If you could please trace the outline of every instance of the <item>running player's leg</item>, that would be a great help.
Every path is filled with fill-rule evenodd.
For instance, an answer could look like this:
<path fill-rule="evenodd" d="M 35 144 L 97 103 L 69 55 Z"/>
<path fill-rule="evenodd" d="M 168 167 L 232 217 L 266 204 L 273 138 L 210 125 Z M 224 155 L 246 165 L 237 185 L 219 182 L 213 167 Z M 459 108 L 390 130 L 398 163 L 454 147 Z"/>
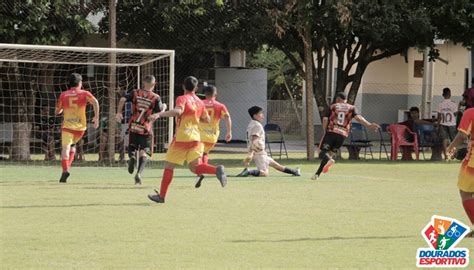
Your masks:
<path fill-rule="evenodd" d="M 206 164 L 208 164 L 208 156 L 210 152 L 213 148 L 215 144 L 211 143 L 203 142 L 204 146 L 204 152 L 201 158 L 200 162 Z M 199 174 L 201 175 L 197 175 L 195 181 L 195 188 L 199 188 L 201 185 L 205 177 L 203 174 Z"/>
<path fill-rule="evenodd" d="M 322 141 L 321 151 L 319 155 L 321 162 L 319 167 L 315 174 L 312 178 L 314 180 L 318 179 L 321 173 L 327 173 L 329 169 L 335 162 L 334 158 L 335 154 L 343 144 L 345 137 L 341 135 L 334 133 L 326 133 Z"/>
<path fill-rule="evenodd" d="M 129 159 L 127 163 L 128 163 L 128 172 L 132 175 L 136 164 L 137 158 L 137 152 L 139 149 L 139 145 L 137 141 L 137 135 L 134 133 L 130 132 L 129 136 L 129 140 L 128 153 Z"/>
<path fill-rule="evenodd" d="M 330 148 L 332 147 L 332 138 L 331 133 L 326 133 L 323 138 L 320 144 L 320 150 L 319 157 L 321 160 L 320 165 L 315 174 L 313 177 L 314 180 L 318 178 L 322 172 L 327 163 L 332 159 L 332 156 L 330 152 Z"/>
<path fill-rule="evenodd" d="M 293 175 L 294 176 L 300 176 L 301 174 L 300 169 L 298 168 L 292 169 L 284 166 L 280 164 L 273 159 L 269 157 L 267 157 L 269 160 L 269 166 L 270 166 L 281 172 Z"/>
<path fill-rule="evenodd" d="M 71 133 L 63 130 L 61 133 L 61 144 L 62 148 L 61 153 L 61 157 L 62 173 L 59 182 L 62 183 L 66 183 L 69 176 L 70 175 L 69 170 L 69 163 L 71 146 L 73 143 L 74 135 Z"/>
<path fill-rule="evenodd" d="M 135 184 L 141 184 L 141 175 L 143 172 L 147 162 L 148 162 L 148 157 L 151 157 L 152 153 L 152 148 L 151 150 L 152 144 L 151 145 L 152 137 L 147 135 L 140 135 L 138 138 L 140 139 L 138 143 L 139 143 L 139 149 L 140 147 L 139 155 L 139 159 L 137 173 L 135 176 Z"/>
<path fill-rule="evenodd" d="M 189 166 L 190 170 L 198 175 L 208 174 L 215 175 L 218 179 L 223 188 L 227 183 L 227 178 L 224 171 L 224 166 L 222 165 L 215 166 L 201 162 L 202 154 L 205 146 L 201 143 L 196 143 L 188 148 L 186 152 L 186 160 Z"/>
<path fill-rule="evenodd" d="M 157 203 L 164 203 L 167 192 L 173 178 L 174 169 L 176 165 L 183 165 L 186 159 L 186 155 L 185 148 L 180 144 L 173 141 L 169 147 L 166 154 L 165 159 L 165 167 L 163 173 L 160 189 L 160 191 L 155 190 L 156 194 L 152 194 L 148 195 L 149 199 Z"/>
<path fill-rule="evenodd" d="M 465 192 L 461 190 L 460 191 L 460 196 L 462 201 L 463 207 L 467 215 L 471 222 L 471 226 L 474 226 L 474 193 L 470 192 Z M 474 231 L 471 231 L 468 235 L 468 237 L 474 237 Z"/>

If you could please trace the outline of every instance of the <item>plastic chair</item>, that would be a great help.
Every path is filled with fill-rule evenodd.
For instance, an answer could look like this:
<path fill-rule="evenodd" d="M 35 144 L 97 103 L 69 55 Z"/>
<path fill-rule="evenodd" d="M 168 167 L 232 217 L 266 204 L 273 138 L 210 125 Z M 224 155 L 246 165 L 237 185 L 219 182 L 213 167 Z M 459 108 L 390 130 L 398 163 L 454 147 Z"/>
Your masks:
<path fill-rule="evenodd" d="M 373 145 L 371 140 L 369 140 L 366 128 L 362 125 L 359 123 L 352 123 L 351 129 L 350 136 L 349 146 L 352 147 L 360 148 L 364 148 L 364 160 L 366 157 L 367 153 L 367 149 L 369 149 L 369 152 L 372 158 L 373 159 L 374 159 L 372 150 L 371 148 Z"/>
<path fill-rule="evenodd" d="M 413 132 L 404 125 L 392 124 L 387 128 L 391 135 L 391 160 L 397 160 L 399 147 L 407 147 L 411 146 L 414 150 L 416 155 L 416 160 L 419 160 L 419 151 L 418 140 L 415 132 Z M 409 134 L 413 136 L 413 142 L 409 142 L 406 138 L 406 134 Z"/>
<path fill-rule="evenodd" d="M 437 145 L 440 145 L 435 127 L 433 125 L 427 124 L 422 124 L 420 125 L 416 125 L 415 128 L 418 135 L 418 146 L 421 150 L 424 159 L 426 160 L 424 150 L 424 148 L 428 147 L 432 148 Z"/>
<path fill-rule="evenodd" d="M 388 131 L 388 128 L 390 124 L 388 124 L 384 123 L 386 124 L 381 124 L 379 130 L 378 128 L 379 138 L 379 142 L 380 146 L 379 153 L 379 159 L 381 159 L 382 152 L 382 148 L 383 148 L 387 157 L 387 159 L 390 159 L 390 157 L 387 150 L 387 146 L 390 146 L 391 144 L 391 139 L 390 135 Z"/>
<path fill-rule="evenodd" d="M 267 147 L 269 155 L 273 157 L 274 154 L 271 149 L 270 144 L 279 144 L 279 152 L 278 154 L 280 160 L 283 155 L 286 155 L 287 160 L 288 159 L 288 155 L 286 146 L 281 128 L 278 124 L 266 124 L 264 127 Z M 276 153 L 275 156 L 277 155 Z"/>

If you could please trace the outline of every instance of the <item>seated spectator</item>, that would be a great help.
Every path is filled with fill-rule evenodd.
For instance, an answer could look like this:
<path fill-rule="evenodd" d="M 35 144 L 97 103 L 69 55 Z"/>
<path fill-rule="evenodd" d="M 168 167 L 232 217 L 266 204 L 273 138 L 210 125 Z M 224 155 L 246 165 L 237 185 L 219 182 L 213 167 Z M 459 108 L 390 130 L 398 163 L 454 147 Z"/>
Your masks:
<path fill-rule="evenodd" d="M 433 120 L 434 119 L 420 119 L 420 112 L 418 107 L 411 107 L 409 110 L 409 116 L 408 120 L 405 121 L 400 123 L 399 124 L 407 126 L 408 129 L 413 132 L 416 132 L 416 125 L 420 125 L 425 124 L 434 125 Z M 412 160 L 412 152 L 411 148 L 402 147 L 402 159 L 405 160 Z M 407 134 L 406 139 L 409 141 L 413 142 L 414 138 L 411 134 Z"/>

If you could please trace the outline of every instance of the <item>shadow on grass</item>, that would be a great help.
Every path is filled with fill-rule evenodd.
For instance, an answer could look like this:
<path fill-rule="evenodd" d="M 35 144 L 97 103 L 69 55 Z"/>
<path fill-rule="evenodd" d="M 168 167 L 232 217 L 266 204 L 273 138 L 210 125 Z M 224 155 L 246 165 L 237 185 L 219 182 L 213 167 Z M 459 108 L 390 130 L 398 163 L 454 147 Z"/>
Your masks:
<path fill-rule="evenodd" d="M 314 241 L 323 241 L 346 240 L 370 240 L 395 239 L 418 238 L 418 236 L 361 236 L 349 237 L 331 236 L 333 237 L 310 238 L 311 237 L 305 238 L 286 239 L 270 240 L 255 239 L 245 240 L 232 240 L 227 242 L 236 243 L 266 243 L 291 242 Z"/>
<path fill-rule="evenodd" d="M 109 203 L 93 203 L 89 204 L 80 204 L 58 205 L 28 205 L 6 206 L 0 206 L 0 208 L 5 209 L 18 209 L 39 208 L 65 208 L 82 207 L 86 207 L 107 206 L 117 207 L 130 206 L 150 206 L 153 204 L 149 203 L 119 203 L 115 204 Z"/>

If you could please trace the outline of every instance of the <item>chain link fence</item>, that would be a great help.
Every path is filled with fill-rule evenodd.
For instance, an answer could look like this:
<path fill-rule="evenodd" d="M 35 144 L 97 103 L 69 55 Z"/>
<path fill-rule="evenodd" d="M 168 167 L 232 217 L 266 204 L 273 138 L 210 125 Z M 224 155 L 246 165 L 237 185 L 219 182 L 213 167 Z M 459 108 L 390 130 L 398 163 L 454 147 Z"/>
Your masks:
<path fill-rule="evenodd" d="M 201 89 L 204 81 L 229 90 L 229 82 L 218 77 L 219 69 L 229 69 L 232 60 L 238 66 L 229 73 L 245 69 L 243 63 L 253 62 L 252 66 L 269 68 L 264 75 L 265 82 L 242 77 L 237 81 L 232 81 L 233 85 L 247 90 L 248 99 L 244 102 L 237 102 L 230 113 L 245 115 L 248 108 L 254 105 L 253 95 L 265 96 L 265 101 L 260 101 L 266 109 L 268 123 L 275 123 L 281 126 L 285 137 L 296 140 L 304 140 L 305 128 L 305 112 L 304 103 L 301 99 L 301 80 L 295 71 L 281 68 L 292 66 L 283 60 L 276 68 L 271 65 L 282 56 L 275 54 L 258 54 L 231 49 L 236 40 L 241 40 L 242 33 L 254 31 L 241 21 L 257 16 L 261 16 L 261 10 L 256 10 L 250 1 L 223 1 L 223 6 L 219 6 L 213 1 L 205 1 L 182 5 L 177 1 L 117 1 L 117 34 L 119 47 L 155 49 L 173 49 L 176 53 L 174 69 L 174 96 L 182 95 L 183 91 L 180 84 L 184 77 L 191 75 L 198 77 Z M 39 0 L 37 9 L 35 1 L 21 1 L 7 0 L 0 3 L 0 11 L 5 17 L 3 28 L 12 30 L 13 36 L 3 35 L 0 41 L 6 43 L 50 44 L 80 46 L 107 47 L 108 21 L 108 1 L 71 0 L 55 4 L 47 4 Z M 395 123 L 406 119 L 406 112 L 411 106 L 421 106 L 421 84 L 390 84 L 365 82 L 362 86 L 356 102 L 360 112 L 370 121 L 381 123 Z M 39 97 L 54 105 L 55 96 L 39 87 L 36 93 L 24 91 L 12 94 L 5 84 L 0 84 L 2 130 L 3 138 L 12 122 L 11 118 L 20 118 L 25 114 L 29 115 L 25 121 L 34 124 L 41 116 L 43 103 L 19 97 L 18 95 Z M 453 91 L 453 101 L 459 102 L 463 85 L 432 85 L 433 95 L 431 111 L 435 111 L 437 105 L 441 100 L 441 88 L 450 87 Z M 263 47 L 260 40 L 247 38 L 245 46 L 258 53 L 258 48 Z M 47 25 L 51 24 L 58 28 L 36 33 L 33 23 Z M 92 147 L 87 149 L 86 154 L 98 154 L 99 137 L 93 137 Z M 10 159 L 6 144 L 0 140 L 0 153 L 2 159 Z M 235 122 L 245 127 L 249 120 L 248 116 L 236 117 Z M 320 129 L 319 115 L 315 109 L 315 118 L 316 134 Z M 41 147 L 36 146 L 32 154 L 40 155 L 35 159 L 42 159 Z M 107 98 L 100 100 L 102 107 L 107 108 Z M 28 136 L 35 137 L 31 130 L 26 129 Z M 106 77 L 109 71 L 105 69 L 100 72 Z M 29 22 L 32 17 L 38 18 L 38 22 Z M 108 82 L 104 80 L 103 88 L 108 89 Z M 245 98 L 237 92 L 235 99 Z M 270 98 L 285 98 L 285 100 L 270 100 Z M 117 96 L 121 90 L 116 88 Z M 54 155 L 59 155 L 56 148 Z M 42 78 L 45 82 L 50 79 Z"/>

